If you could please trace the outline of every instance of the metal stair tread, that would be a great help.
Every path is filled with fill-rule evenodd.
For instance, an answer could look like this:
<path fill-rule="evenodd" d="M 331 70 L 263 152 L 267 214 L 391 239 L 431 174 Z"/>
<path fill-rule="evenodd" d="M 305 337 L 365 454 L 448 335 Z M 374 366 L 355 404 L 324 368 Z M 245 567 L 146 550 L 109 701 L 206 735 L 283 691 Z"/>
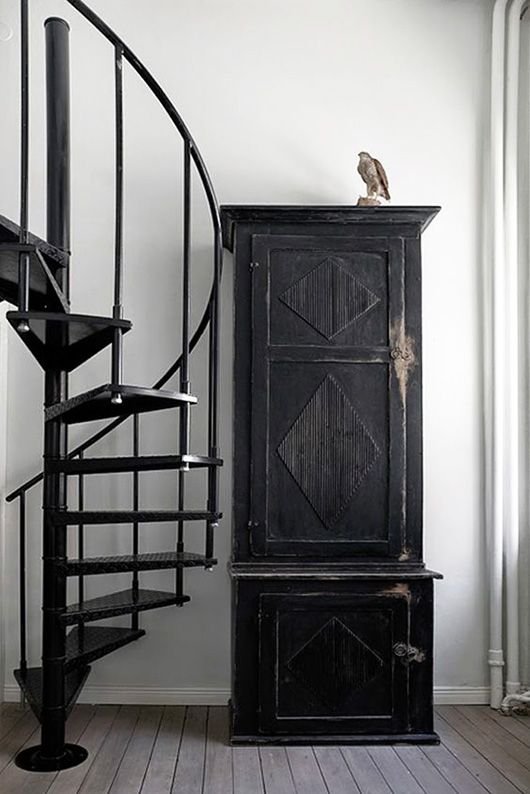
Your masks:
<path fill-rule="evenodd" d="M 110 653 L 136 640 L 145 635 L 145 631 L 141 629 L 135 630 L 128 628 L 105 626 L 75 626 L 66 637 L 66 654 L 65 667 L 67 671 L 85 665 Z"/>
<path fill-rule="evenodd" d="M 193 404 L 197 402 L 197 398 L 191 395 L 172 391 L 128 385 L 107 383 L 58 403 L 52 405 L 45 409 L 45 417 L 46 421 L 59 419 L 67 424 L 96 420 L 179 407 L 186 403 Z M 110 400 L 114 394 L 120 394 L 122 402 L 117 404 Z"/>
<path fill-rule="evenodd" d="M 223 460 L 219 458 L 199 455 L 150 455 L 148 456 L 132 456 L 89 458 L 78 458 L 50 461 L 49 469 L 54 472 L 62 472 L 66 474 L 90 474 L 135 471 L 159 470 L 172 469 L 177 470 L 186 465 L 191 469 L 200 468 L 206 468 L 212 466 L 222 466 Z"/>
<path fill-rule="evenodd" d="M 200 510 L 188 511 L 148 510 L 122 510 L 100 511 L 50 511 L 50 518 L 55 525 L 69 526 L 83 524 L 108 524 L 149 523 L 187 521 L 216 521 L 221 518 L 223 514 Z"/>
<path fill-rule="evenodd" d="M 217 564 L 217 559 L 189 552 L 173 552 L 157 552 L 134 555 L 128 555 L 86 558 L 82 559 L 70 559 L 64 564 L 64 569 L 67 576 L 71 576 L 153 570 L 159 570 L 168 568 L 209 567 Z"/>
<path fill-rule="evenodd" d="M 7 319 L 18 333 L 21 339 L 44 369 L 55 368 L 70 372 L 113 342 L 115 328 L 125 333 L 131 329 L 132 323 L 127 320 L 97 316 L 46 312 L 24 312 L 15 311 L 7 313 Z M 28 325 L 29 329 L 22 333 L 17 329 L 22 320 Z"/>
<path fill-rule="evenodd" d="M 68 255 L 28 232 L 28 244 L 24 249 L 29 253 L 29 307 L 36 310 L 47 309 L 68 312 L 68 303 L 55 278 L 55 274 L 67 265 Z M 18 288 L 20 248 L 19 239 L 20 227 L 9 219 L 0 215 L 0 299 L 18 306 Z"/>
<path fill-rule="evenodd" d="M 53 268 L 65 268 L 68 264 L 68 253 L 54 246 L 30 232 L 28 232 L 28 244 L 39 248 L 49 265 Z M 5 244 L 18 244 L 20 236 L 20 226 L 6 216 L 0 215 L 0 243 Z"/>
<path fill-rule="evenodd" d="M 14 670 L 14 676 L 23 692 L 27 701 L 38 720 L 41 721 L 42 699 L 42 667 L 36 667 L 34 668 L 28 668 L 23 672 L 19 669 Z M 91 668 L 88 665 L 71 670 L 65 674 L 65 693 L 66 715 L 68 715 L 72 709 L 87 678 Z"/>
<path fill-rule="evenodd" d="M 135 592 L 131 589 L 126 590 L 86 600 L 80 603 L 67 606 L 65 611 L 61 616 L 61 622 L 66 625 L 97 620 L 122 614 L 128 614 L 173 605 L 182 605 L 190 600 L 189 596 L 178 596 L 174 593 L 142 589 Z"/>

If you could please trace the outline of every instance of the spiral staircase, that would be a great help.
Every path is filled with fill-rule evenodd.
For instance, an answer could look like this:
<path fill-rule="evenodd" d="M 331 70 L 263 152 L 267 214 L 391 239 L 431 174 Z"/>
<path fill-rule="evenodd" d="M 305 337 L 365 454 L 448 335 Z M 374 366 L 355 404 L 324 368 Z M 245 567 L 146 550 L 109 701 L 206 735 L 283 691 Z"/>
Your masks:
<path fill-rule="evenodd" d="M 69 297 L 70 266 L 69 25 L 57 16 L 46 20 L 47 159 L 47 241 L 29 233 L 29 0 L 21 0 L 21 121 L 20 216 L 18 224 L 0 216 L 0 298 L 16 307 L 7 313 L 8 321 L 44 372 L 44 469 L 8 496 L 8 501 L 18 501 L 20 542 L 20 664 L 14 675 L 41 725 L 41 744 L 19 752 L 16 761 L 21 768 L 38 771 L 59 770 L 80 764 L 87 756 L 85 748 L 65 742 L 65 722 L 89 674 L 91 663 L 145 635 L 139 624 L 139 612 L 170 606 L 182 606 L 190 600 L 184 592 L 184 569 L 196 567 L 210 569 L 214 564 L 214 536 L 220 517 L 218 502 L 219 453 L 218 448 L 219 295 L 222 261 L 221 231 L 217 201 L 204 162 L 184 122 L 158 83 L 124 42 L 81 0 L 64 0 L 96 28 L 114 49 L 115 167 L 114 293 L 111 317 L 72 314 Z M 131 322 L 123 318 L 123 70 L 127 63 L 140 77 L 165 110 L 181 138 L 183 150 L 182 347 L 180 355 L 152 387 L 124 384 L 122 372 L 122 337 L 131 330 Z M 43 483 L 43 517 L 42 666 L 29 666 L 26 657 L 26 493 Z M 191 191 L 194 172 L 207 199 L 213 231 L 212 286 L 205 310 L 194 333 L 191 329 Z M 190 391 L 190 356 L 204 334 L 208 334 L 208 448 L 203 456 L 190 450 L 190 416 L 197 399 Z M 84 479 L 95 474 L 132 474 L 133 507 L 127 510 L 86 510 L 84 502 Z M 180 441 L 174 455 L 140 455 L 140 418 L 145 412 L 177 410 Z M 139 479 L 142 471 L 177 471 L 175 510 L 144 510 L 139 508 Z M 95 525 L 131 525 L 131 549 L 128 555 L 88 557 L 84 554 L 85 529 Z M 112 354 L 109 381 L 71 397 L 68 388 L 68 374 L 108 346 Z M 169 521 L 175 528 L 175 547 L 163 553 L 139 553 L 139 525 Z M 85 455 L 92 446 L 128 420 L 132 434 L 132 456 L 94 457 Z M 85 576 L 120 573 L 132 574 L 128 589 L 95 598 L 84 598 Z M 208 472 L 203 511 L 186 509 L 186 471 L 203 467 Z M 169 592 L 141 588 L 140 572 L 174 568 L 176 586 Z M 75 448 L 68 449 L 67 426 L 107 419 L 112 421 Z M 204 555 L 185 551 L 186 522 L 202 522 L 205 528 Z M 67 478 L 78 478 L 78 501 L 74 509 L 67 505 Z M 95 620 L 130 615 L 129 626 L 91 625 Z M 76 558 L 68 555 L 68 527 L 77 527 Z M 67 603 L 67 580 L 77 578 L 77 603 Z M 162 388 L 178 374 L 179 391 Z"/>

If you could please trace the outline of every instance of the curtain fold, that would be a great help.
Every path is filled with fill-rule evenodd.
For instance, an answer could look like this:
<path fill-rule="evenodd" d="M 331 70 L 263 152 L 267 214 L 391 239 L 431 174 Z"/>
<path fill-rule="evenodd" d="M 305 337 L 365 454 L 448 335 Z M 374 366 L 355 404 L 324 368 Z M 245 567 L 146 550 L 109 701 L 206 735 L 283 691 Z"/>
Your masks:
<path fill-rule="evenodd" d="M 486 235 L 486 252 L 484 268 L 484 327 L 485 507 L 489 593 L 490 638 L 488 656 L 491 673 L 491 706 L 506 711 L 530 709 L 530 341 L 530 25 L 529 0 L 494 0 L 492 22 L 491 119 L 487 169 L 490 175 L 489 194 L 485 199 Z"/>
<path fill-rule="evenodd" d="M 521 49 L 519 105 L 520 137 L 519 158 L 520 168 L 519 193 L 519 258 L 520 364 L 520 438 L 521 442 L 520 451 L 520 539 L 519 562 L 519 611 L 521 679 L 524 689 L 530 689 L 530 238 L 529 234 L 530 228 L 530 11 L 526 11 L 521 22 Z"/>

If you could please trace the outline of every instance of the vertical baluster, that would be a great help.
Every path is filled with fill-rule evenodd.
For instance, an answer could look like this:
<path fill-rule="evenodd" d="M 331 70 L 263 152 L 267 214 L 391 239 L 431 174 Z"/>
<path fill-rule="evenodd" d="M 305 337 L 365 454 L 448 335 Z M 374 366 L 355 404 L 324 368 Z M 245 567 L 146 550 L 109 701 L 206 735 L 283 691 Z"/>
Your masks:
<path fill-rule="evenodd" d="M 191 232 L 191 146 L 187 139 L 184 143 L 184 193 L 183 198 L 184 208 L 183 231 L 183 284 L 182 307 L 182 359 L 180 373 L 180 391 L 189 395 L 190 389 L 189 358 L 189 333 L 191 294 L 190 270 Z M 180 409 L 180 453 L 183 457 L 189 454 L 190 421 L 190 406 L 186 402 Z M 185 508 L 185 473 L 189 468 L 189 464 L 183 460 L 178 475 L 178 510 L 182 512 Z M 180 555 L 184 550 L 184 522 L 179 521 L 177 527 L 177 551 Z M 180 597 L 183 593 L 183 567 L 176 567 L 176 594 Z"/>
<path fill-rule="evenodd" d="M 21 136 L 20 201 L 20 227 L 19 242 L 26 246 L 28 242 L 29 168 L 29 19 L 28 0 L 21 0 L 20 12 L 21 32 Z M 24 312 L 28 311 L 29 305 L 29 274 L 30 258 L 28 252 L 20 252 L 19 257 L 19 268 L 18 303 L 19 311 Z M 19 332 L 27 332 L 29 327 L 26 321 L 21 321 L 18 327 Z"/>
<path fill-rule="evenodd" d="M 84 498 L 84 475 L 80 474 L 78 477 L 78 511 L 83 512 L 85 503 Z M 83 561 L 84 558 L 84 524 L 78 524 L 78 558 Z M 78 578 L 78 600 L 80 604 L 84 601 L 84 577 L 81 573 Z M 79 633 L 82 633 L 85 624 L 81 621 L 79 623 Z M 83 460 L 83 452 L 79 452 L 79 459 Z"/>
<path fill-rule="evenodd" d="M 184 510 L 185 498 L 185 473 L 179 470 L 177 482 L 178 490 L 178 510 L 180 511 Z M 182 554 L 184 550 L 184 522 L 180 520 L 177 524 L 177 539 L 176 550 L 178 554 Z M 177 597 L 183 596 L 183 566 L 177 566 L 176 569 L 175 584 Z"/>
<path fill-rule="evenodd" d="M 19 498 L 19 588 L 20 610 L 20 671 L 23 677 L 27 669 L 27 656 L 26 643 L 27 629 L 26 590 L 26 510 L 25 493 L 22 493 Z M 23 691 L 21 689 L 21 705 L 24 706 L 25 702 Z"/>
<path fill-rule="evenodd" d="M 120 319 L 122 315 L 123 281 L 123 56 L 123 52 L 120 46 L 116 44 L 115 51 L 115 244 L 114 267 L 114 294 L 113 315 L 114 319 Z M 123 354 L 123 341 L 121 332 L 116 328 L 112 348 L 111 380 L 113 384 L 121 384 L 122 380 Z M 121 394 L 117 391 L 111 397 L 113 403 L 118 404 L 122 402 Z"/>
<path fill-rule="evenodd" d="M 133 455 L 135 458 L 139 456 L 139 434 L 140 430 L 139 415 L 135 414 L 133 418 Z M 138 512 L 139 506 L 139 473 L 135 470 L 133 473 L 133 510 Z M 137 521 L 133 523 L 133 533 L 132 537 L 133 551 L 134 556 L 139 554 L 139 526 Z M 139 588 L 139 576 L 138 571 L 133 571 L 132 584 L 133 595 L 137 596 Z M 139 621 L 138 612 L 132 613 L 131 624 L 131 628 L 138 631 L 139 625 Z"/>
<path fill-rule="evenodd" d="M 183 197 L 184 207 L 183 232 L 183 276 L 182 299 L 182 360 L 180 374 L 180 390 L 187 395 L 190 391 L 189 354 L 189 337 L 191 294 L 190 263 L 191 239 L 191 144 L 185 140 L 184 145 L 184 193 Z M 190 417 L 190 411 L 189 404 L 185 403 L 182 407 L 180 413 L 181 422 L 180 439 L 180 455 L 189 455 Z M 183 462 L 182 471 L 188 470 L 188 464 Z"/>
<path fill-rule="evenodd" d="M 214 279 L 209 330 L 209 367 L 208 390 L 208 433 L 209 455 L 215 458 L 219 456 L 218 439 L 218 388 L 219 366 L 219 296 L 222 259 L 222 245 L 220 231 L 216 228 L 214 244 Z M 210 466 L 208 473 L 208 511 L 212 513 L 218 513 L 219 509 L 218 498 L 218 467 Z M 218 524 L 216 520 L 207 521 L 205 557 L 211 560 L 214 550 L 214 534 Z"/>

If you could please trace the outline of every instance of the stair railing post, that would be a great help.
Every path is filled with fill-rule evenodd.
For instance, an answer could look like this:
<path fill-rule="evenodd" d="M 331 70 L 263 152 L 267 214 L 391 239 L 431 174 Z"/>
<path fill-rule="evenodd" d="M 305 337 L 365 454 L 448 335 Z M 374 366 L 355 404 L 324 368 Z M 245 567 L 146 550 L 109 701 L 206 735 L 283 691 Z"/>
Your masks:
<path fill-rule="evenodd" d="M 220 283 L 222 263 L 222 245 L 220 229 L 216 229 L 214 244 L 214 272 L 213 295 L 209 326 L 209 365 L 208 388 L 208 435 L 209 455 L 213 458 L 217 458 L 219 454 L 218 425 L 219 397 L 219 360 L 220 348 L 219 344 L 220 324 L 219 306 L 220 298 Z M 219 503 L 218 482 L 219 474 L 217 466 L 210 466 L 208 472 L 208 511 L 214 514 L 219 513 Z M 208 560 L 213 557 L 214 549 L 214 536 L 219 522 L 215 519 L 207 521 L 206 528 L 206 534 L 205 555 Z"/>
<path fill-rule="evenodd" d="M 190 347 L 190 320 L 191 298 L 191 274 L 190 270 L 191 262 L 191 145 L 188 140 L 184 140 L 184 179 L 183 202 L 184 209 L 183 228 L 183 270 L 182 293 L 182 358 L 180 372 L 180 391 L 186 394 L 190 394 L 190 374 L 189 369 Z M 190 410 L 189 403 L 185 402 L 181 409 L 180 415 L 181 419 L 180 438 L 180 454 L 184 456 L 189 454 L 190 416 Z M 188 471 L 189 465 L 183 462 L 181 471 Z"/>
<path fill-rule="evenodd" d="M 189 371 L 190 337 L 191 281 L 190 277 L 191 253 L 191 145 L 188 140 L 184 140 L 183 219 L 183 271 L 182 294 L 182 355 L 180 371 L 180 392 L 190 394 L 190 375 Z M 189 455 L 190 421 L 190 405 L 186 402 L 180 407 L 180 424 L 179 439 L 180 453 L 183 457 Z M 182 512 L 185 508 L 185 472 L 189 470 L 189 464 L 183 460 L 178 475 L 178 510 Z M 184 551 L 184 521 L 179 521 L 177 525 L 177 553 L 181 555 Z M 176 595 L 180 597 L 183 593 L 183 566 L 176 566 Z"/>
<path fill-rule="evenodd" d="M 84 489 L 84 476 L 81 472 L 78 477 L 78 508 L 79 512 L 83 512 L 85 508 Z M 78 524 L 78 558 L 83 561 L 84 558 L 84 524 Z M 84 576 L 81 572 L 78 577 L 78 602 L 83 604 L 84 598 Z M 84 622 L 79 622 L 79 636 L 82 637 L 84 626 Z M 84 452 L 80 452 L 78 457 L 81 461 L 84 456 Z"/>
<path fill-rule="evenodd" d="M 19 497 L 19 588 L 20 610 L 20 662 L 19 667 L 22 678 L 27 674 L 27 621 L 26 598 L 26 498 L 24 492 Z M 21 705 L 24 706 L 25 702 L 24 692 L 21 689 Z"/>
<path fill-rule="evenodd" d="M 115 50 L 115 148 L 115 241 L 114 264 L 114 291 L 113 318 L 122 319 L 123 308 L 122 304 L 123 298 L 123 49 L 117 44 Z M 119 329 L 115 329 L 112 347 L 111 378 L 112 385 L 118 385 L 122 383 L 123 358 L 123 338 Z M 121 405 L 122 397 L 117 390 L 111 397 L 113 403 Z"/>
<path fill-rule="evenodd" d="M 133 455 L 136 459 L 140 454 L 139 441 L 140 428 L 139 415 L 135 414 L 133 417 Z M 133 511 L 139 511 L 139 474 L 137 470 L 133 471 Z M 133 555 L 138 555 L 139 551 L 139 525 L 136 520 L 132 526 L 132 539 Z M 133 598 L 137 600 L 139 588 L 139 575 L 138 570 L 134 570 L 132 578 L 132 586 Z M 131 626 L 132 630 L 138 630 L 139 626 L 139 620 L 138 611 L 133 611 L 131 619 Z"/>
<path fill-rule="evenodd" d="M 67 556 L 67 528 L 54 520 L 54 513 L 66 510 L 67 486 L 65 474 L 55 471 L 51 463 L 67 457 L 67 432 L 65 424 L 58 420 L 45 422 L 44 433 L 42 632 L 41 745 L 21 751 L 15 760 L 22 768 L 37 771 L 61 770 L 79 764 L 88 756 L 82 747 L 65 743 L 66 704 L 65 680 L 66 630 L 61 618 L 66 608 L 66 578 L 64 566 Z M 69 89 L 69 27 L 63 19 L 51 18 L 46 21 L 47 154 L 47 232 L 48 242 L 68 252 L 70 246 Z M 66 372 L 58 369 L 46 369 L 44 403 L 46 407 L 66 399 L 68 392 L 68 377 Z M 68 273 L 58 271 L 59 286 L 67 289 Z M 54 330 L 49 330 L 45 344 L 55 345 Z"/>

